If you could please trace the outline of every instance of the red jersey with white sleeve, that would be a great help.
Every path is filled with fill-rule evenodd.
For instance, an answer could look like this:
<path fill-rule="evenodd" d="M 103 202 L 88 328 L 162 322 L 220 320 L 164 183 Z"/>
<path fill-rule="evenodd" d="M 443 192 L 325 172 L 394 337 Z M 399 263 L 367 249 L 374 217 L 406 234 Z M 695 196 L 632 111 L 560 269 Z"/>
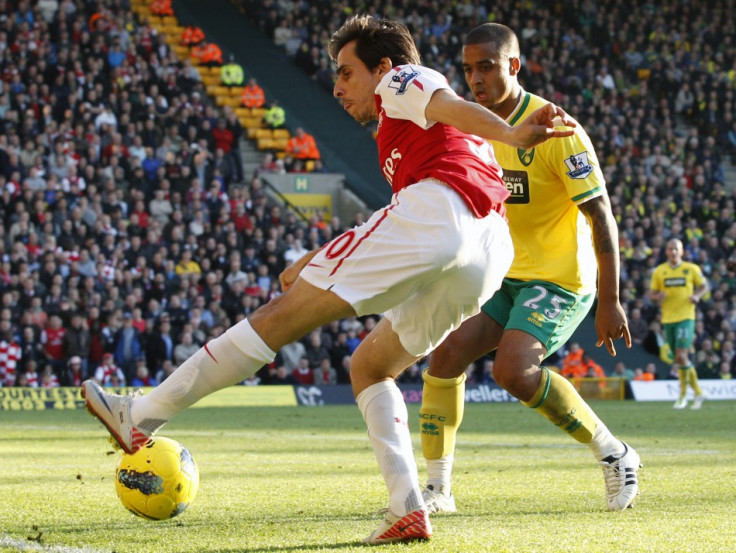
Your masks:
<path fill-rule="evenodd" d="M 451 126 L 426 119 L 425 110 L 434 92 L 441 89 L 452 91 L 445 77 L 432 69 L 416 65 L 394 66 L 374 89 L 379 117 L 378 121 L 377 142 L 382 173 L 391 185 L 394 193 L 410 185 L 426 179 L 436 179 L 448 185 L 458 193 L 476 217 L 483 218 L 493 211 L 505 216 L 504 201 L 509 195 L 502 179 L 502 170 L 495 158 L 492 146 L 485 140 L 477 136 L 464 133 Z"/>

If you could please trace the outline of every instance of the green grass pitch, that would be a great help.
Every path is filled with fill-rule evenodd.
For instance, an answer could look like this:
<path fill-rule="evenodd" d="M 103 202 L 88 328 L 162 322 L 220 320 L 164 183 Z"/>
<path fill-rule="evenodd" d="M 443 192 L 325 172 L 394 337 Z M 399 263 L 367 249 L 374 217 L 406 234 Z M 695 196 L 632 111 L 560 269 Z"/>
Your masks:
<path fill-rule="evenodd" d="M 186 444 L 198 462 L 201 480 L 198 498 L 183 515 L 169 521 L 153 522 L 137 518 L 124 509 L 114 493 L 113 477 L 117 456 L 107 442 L 105 429 L 84 411 L 0 412 L 0 551 L 101 552 L 329 552 L 366 551 L 359 541 L 373 530 L 381 518 L 375 512 L 387 505 L 387 496 L 359 412 L 353 405 L 306 408 L 199 408 L 181 413 L 160 433 Z M 634 508 L 622 513 L 606 512 L 602 474 L 589 451 L 519 404 L 468 405 L 458 444 L 455 483 L 458 514 L 433 517 L 435 536 L 430 542 L 381 546 L 379 551 L 468 552 L 732 552 L 736 547 L 736 402 L 711 401 L 700 411 L 674 411 L 669 403 L 601 402 L 592 405 L 612 430 L 637 448 L 646 466 L 640 471 L 641 493 Z M 426 472 L 417 435 L 417 405 L 409 406 L 421 482 Z"/>

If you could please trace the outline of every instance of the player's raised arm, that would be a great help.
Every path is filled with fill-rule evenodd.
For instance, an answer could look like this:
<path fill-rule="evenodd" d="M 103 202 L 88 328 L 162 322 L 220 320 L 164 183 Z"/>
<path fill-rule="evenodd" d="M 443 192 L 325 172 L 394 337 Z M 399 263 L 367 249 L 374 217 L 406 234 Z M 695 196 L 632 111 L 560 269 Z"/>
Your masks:
<path fill-rule="evenodd" d="M 529 149 L 551 138 L 558 138 L 570 136 L 574 133 L 575 122 L 559 107 L 550 103 L 534 111 L 522 124 L 512 127 L 499 117 L 481 105 L 467 102 L 449 90 L 441 89 L 434 93 L 425 110 L 427 120 L 451 125 L 461 131 L 476 135 L 489 140 L 497 140 L 519 148 Z"/>

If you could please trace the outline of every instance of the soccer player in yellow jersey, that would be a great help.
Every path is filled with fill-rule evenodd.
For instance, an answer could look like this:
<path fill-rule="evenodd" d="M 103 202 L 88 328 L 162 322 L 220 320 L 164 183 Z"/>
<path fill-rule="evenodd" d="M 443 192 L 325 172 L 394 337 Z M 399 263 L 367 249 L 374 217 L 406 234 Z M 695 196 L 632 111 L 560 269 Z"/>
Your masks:
<path fill-rule="evenodd" d="M 653 273 L 649 293 L 650 298 L 660 303 L 661 320 L 667 341 L 674 354 L 680 385 L 680 396 L 674 406 L 675 409 L 684 409 L 687 405 L 686 393 L 688 384 L 694 389 L 695 397 L 692 409 L 699 409 L 705 397 L 699 385 L 696 371 L 690 359 L 690 351 L 694 342 L 695 306 L 710 289 L 698 265 L 683 261 L 683 243 L 678 239 L 670 239 L 666 247 L 667 261 L 657 266 Z"/>
<path fill-rule="evenodd" d="M 431 356 L 429 369 L 423 373 L 424 387 L 420 424 L 423 452 L 427 461 L 428 481 L 423 493 L 430 512 L 452 512 L 457 509 L 450 487 L 456 432 L 463 416 L 465 368 L 480 356 L 497 349 L 493 374 L 495 382 L 578 441 L 588 445 L 603 468 L 609 510 L 623 510 L 631 505 L 638 491 L 637 471 L 641 461 L 635 450 L 614 436 L 565 378 L 541 366 L 544 359 L 565 343 L 589 311 L 598 288 L 596 323 L 598 346 L 605 344 L 611 355 L 615 355 L 614 339 L 624 338 L 627 348 L 631 343 L 627 320 L 619 301 L 619 265 L 618 234 L 600 166 L 589 137 L 578 123 L 573 136 L 524 150 L 492 142 L 510 197 L 506 200 L 507 214 L 516 256 L 500 290 L 484 305 L 480 314 L 462 323 Z M 521 67 L 519 42 L 514 32 L 503 24 L 487 23 L 473 29 L 467 36 L 462 52 L 464 73 L 476 101 L 515 126 L 547 100 L 524 91 L 517 79 Z"/>

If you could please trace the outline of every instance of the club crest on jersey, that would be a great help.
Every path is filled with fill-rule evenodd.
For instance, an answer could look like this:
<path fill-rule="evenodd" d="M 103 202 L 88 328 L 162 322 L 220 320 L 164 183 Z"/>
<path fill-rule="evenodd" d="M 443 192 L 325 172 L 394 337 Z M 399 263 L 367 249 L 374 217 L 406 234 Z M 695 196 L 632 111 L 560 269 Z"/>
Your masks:
<path fill-rule="evenodd" d="M 516 150 L 520 162 L 525 166 L 529 166 L 533 160 L 535 152 L 535 148 L 529 149 L 524 149 L 520 148 Z"/>
<path fill-rule="evenodd" d="M 576 179 L 584 179 L 594 170 L 588 159 L 588 153 L 586 151 L 572 155 L 566 159 L 564 161 L 569 170 L 566 174 L 571 178 Z"/>
<path fill-rule="evenodd" d="M 420 73 L 410 66 L 408 66 L 401 69 L 402 70 L 392 77 L 388 87 L 396 90 L 396 94 L 400 95 L 405 93 L 407 88 L 411 83 L 417 86 L 420 90 L 424 90 L 422 84 L 416 79 Z"/>

